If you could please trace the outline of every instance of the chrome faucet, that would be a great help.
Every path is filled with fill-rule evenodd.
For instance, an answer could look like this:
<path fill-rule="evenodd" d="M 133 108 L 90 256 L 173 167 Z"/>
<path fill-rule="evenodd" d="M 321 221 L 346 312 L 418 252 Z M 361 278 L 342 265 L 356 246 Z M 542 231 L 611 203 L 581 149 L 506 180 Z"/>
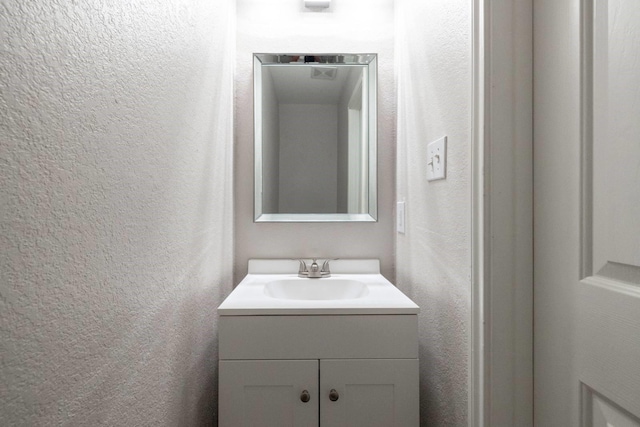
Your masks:
<path fill-rule="evenodd" d="M 322 265 L 322 267 L 319 266 L 317 262 L 317 258 L 313 258 L 310 266 L 308 267 L 306 263 L 303 259 L 296 259 L 300 263 L 299 267 L 298 276 L 302 278 L 327 278 L 331 276 L 329 262 L 333 259 L 326 259 Z"/>

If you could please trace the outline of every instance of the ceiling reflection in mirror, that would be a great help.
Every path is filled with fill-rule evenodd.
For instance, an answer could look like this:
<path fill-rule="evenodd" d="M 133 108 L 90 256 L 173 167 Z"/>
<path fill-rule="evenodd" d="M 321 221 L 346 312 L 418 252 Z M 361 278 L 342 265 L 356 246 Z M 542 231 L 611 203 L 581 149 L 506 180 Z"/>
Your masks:
<path fill-rule="evenodd" d="M 306 54 L 254 54 L 255 173 L 255 222 L 314 222 L 377 221 L 376 168 L 376 54 L 346 54 L 328 55 Z"/>

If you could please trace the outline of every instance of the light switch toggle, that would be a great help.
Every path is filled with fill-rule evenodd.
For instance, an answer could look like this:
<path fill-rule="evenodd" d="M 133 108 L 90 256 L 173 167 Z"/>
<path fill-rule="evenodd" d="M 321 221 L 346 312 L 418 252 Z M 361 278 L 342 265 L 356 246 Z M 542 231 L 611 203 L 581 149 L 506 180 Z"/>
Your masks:
<path fill-rule="evenodd" d="M 430 181 L 442 179 L 445 179 L 446 175 L 446 145 L 447 137 L 445 136 L 427 145 L 427 156 L 428 160 L 427 167 L 427 180 Z"/>

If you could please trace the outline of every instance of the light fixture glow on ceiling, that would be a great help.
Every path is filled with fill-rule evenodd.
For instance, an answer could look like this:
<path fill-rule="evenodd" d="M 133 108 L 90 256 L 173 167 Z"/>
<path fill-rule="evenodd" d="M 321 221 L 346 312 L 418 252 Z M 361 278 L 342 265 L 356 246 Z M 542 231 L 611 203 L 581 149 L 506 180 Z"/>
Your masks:
<path fill-rule="evenodd" d="M 332 0 L 304 0 L 304 3 L 305 7 L 310 8 L 326 8 L 330 7 L 331 1 Z"/>

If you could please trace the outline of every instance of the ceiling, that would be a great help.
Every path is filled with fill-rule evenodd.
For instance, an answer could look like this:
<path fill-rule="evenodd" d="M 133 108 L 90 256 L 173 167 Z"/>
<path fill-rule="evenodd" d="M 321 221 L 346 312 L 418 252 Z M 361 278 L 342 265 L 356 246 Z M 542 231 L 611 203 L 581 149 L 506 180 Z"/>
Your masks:
<path fill-rule="evenodd" d="M 350 74 L 354 72 L 361 72 L 367 66 L 351 65 L 321 65 L 294 65 L 262 67 L 264 79 L 271 77 L 280 104 L 338 104 L 343 93 Z M 312 73 L 319 74 L 331 74 L 332 68 L 336 71 L 335 79 L 331 80 L 311 77 Z"/>

